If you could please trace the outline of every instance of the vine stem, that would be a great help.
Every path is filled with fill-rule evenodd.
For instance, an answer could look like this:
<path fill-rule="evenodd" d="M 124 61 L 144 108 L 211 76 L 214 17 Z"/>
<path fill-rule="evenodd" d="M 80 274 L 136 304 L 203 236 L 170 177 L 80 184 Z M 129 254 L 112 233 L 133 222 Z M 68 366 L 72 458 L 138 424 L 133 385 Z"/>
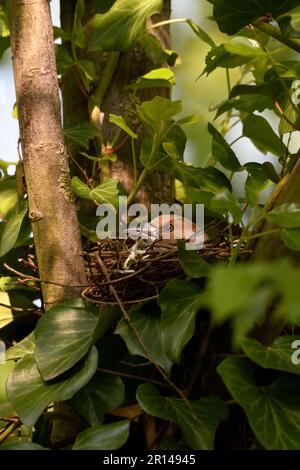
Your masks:
<path fill-rule="evenodd" d="M 195 419 L 197 419 L 189 401 L 181 390 L 170 380 L 168 376 L 160 366 L 156 362 L 148 350 L 143 338 L 137 330 L 133 324 L 130 317 L 119 296 L 114 286 L 110 284 L 109 287 L 111 292 L 119 306 L 125 320 L 128 325 L 132 331 L 139 343 L 147 358 L 148 359 L 170 387 L 172 389 L 182 398 L 189 408 Z M 106 267 L 98 252 L 95 256 L 95 257 L 107 281 L 110 281 L 110 276 Z"/>
<path fill-rule="evenodd" d="M 300 53 L 300 43 L 295 40 L 291 38 L 286 38 L 282 36 L 279 29 L 268 23 L 257 20 L 258 21 L 252 22 L 253 26 L 267 34 L 280 42 L 285 45 L 297 52 Z"/>

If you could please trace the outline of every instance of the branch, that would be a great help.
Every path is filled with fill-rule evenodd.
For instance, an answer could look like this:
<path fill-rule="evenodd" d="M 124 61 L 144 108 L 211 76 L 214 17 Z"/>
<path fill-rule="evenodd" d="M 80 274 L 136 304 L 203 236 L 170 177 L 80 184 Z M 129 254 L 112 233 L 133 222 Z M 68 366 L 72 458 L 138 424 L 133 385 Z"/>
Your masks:
<path fill-rule="evenodd" d="M 285 38 L 281 33 L 279 29 L 268 23 L 258 20 L 252 23 L 253 26 L 272 37 L 278 41 L 292 49 L 297 52 L 300 53 L 300 42 L 294 39 L 290 38 Z"/>

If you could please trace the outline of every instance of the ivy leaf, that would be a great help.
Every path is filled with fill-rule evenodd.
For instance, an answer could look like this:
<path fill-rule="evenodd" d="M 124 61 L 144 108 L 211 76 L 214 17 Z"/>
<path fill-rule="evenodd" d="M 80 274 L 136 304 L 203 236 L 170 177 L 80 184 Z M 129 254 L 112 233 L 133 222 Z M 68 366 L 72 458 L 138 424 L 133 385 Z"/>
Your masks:
<path fill-rule="evenodd" d="M 44 380 L 51 380 L 69 369 L 77 363 L 88 351 L 93 341 L 93 336 L 99 320 L 99 309 L 86 304 L 82 299 L 75 299 L 63 303 L 56 306 L 47 311 L 39 320 L 35 330 L 35 338 L 36 344 L 35 355 L 35 359 L 40 372 Z M 51 332 L 51 341 L 49 341 L 49 332 Z"/>
<path fill-rule="evenodd" d="M 259 197 L 262 191 L 263 191 L 271 184 L 265 170 L 264 166 L 258 163 L 251 162 L 244 165 L 248 172 L 248 176 L 245 185 L 245 191 L 247 200 L 249 204 L 253 207 L 257 205 Z"/>
<path fill-rule="evenodd" d="M 71 406 L 81 414 L 92 426 L 95 425 L 101 424 L 104 418 L 104 414 L 109 412 L 121 405 L 125 399 L 125 387 L 120 377 L 100 373 L 95 375 L 87 385 L 78 391 L 70 401 Z"/>
<path fill-rule="evenodd" d="M 211 209 L 221 214 L 226 213 L 230 213 L 232 217 L 235 224 L 239 224 L 242 219 L 242 213 L 240 205 L 234 194 L 226 189 L 217 192 L 215 196 L 211 199 L 210 205 Z"/>
<path fill-rule="evenodd" d="M 225 49 L 224 44 L 219 45 L 221 46 L 216 46 L 211 49 L 206 56 L 205 61 L 206 65 L 204 71 L 203 69 L 202 75 L 206 73 L 208 75 L 213 72 L 216 68 L 220 67 L 227 68 L 233 68 L 238 67 L 250 61 L 249 57 L 242 56 L 230 53 Z"/>
<path fill-rule="evenodd" d="M 252 58 L 258 57 L 265 54 L 264 50 L 259 43 L 259 42 L 253 39 L 241 36 L 236 36 L 228 42 L 224 44 L 224 49 L 233 54 L 239 55 Z"/>
<path fill-rule="evenodd" d="M 117 208 L 119 195 L 124 194 L 124 190 L 122 186 L 118 181 L 119 180 L 111 179 L 97 186 L 92 190 L 90 192 L 90 198 L 94 200 L 96 203 L 103 204 L 110 204 Z"/>
<path fill-rule="evenodd" d="M 23 451 L 34 451 L 39 450 L 37 451 L 44 450 L 52 450 L 47 448 L 46 448 L 36 443 L 32 442 L 17 442 L 19 443 L 11 442 L 7 442 L 9 443 L 2 444 L 1 447 L 1 451 L 4 450 Z"/>
<path fill-rule="evenodd" d="M 227 100 L 221 104 L 218 108 L 217 115 L 216 113 L 215 119 L 221 115 L 233 109 L 243 112 L 252 113 L 256 111 L 262 112 L 266 109 L 274 109 L 274 103 L 270 96 L 254 95 L 243 95 L 239 97 L 234 97 Z"/>
<path fill-rule="evenodd" d="M 277 156 L 281 156 L 286 155 L 287 151 L 286 147 L 277 134 L 273 130 L 269 123 L 263 117 L 252 114 L 246 117 L 243 121 L 243 132 L 244 136 L 252 140 L 253 144 L 260 150 L 265 153 L 270 152 Z"/>
<path fill-rule="evenodd" d="M 75 63 L 73 59 L 67 49 L 65 45 L 60 44 L 56 44 L 55 47 L 56 59 L 56 63 L 57 71 L 58 75 L 64 75 L 74 64 Z"/>
<path fill-rule="evenodd" d="M 65 127 L 64 132 L 65 137 L 75 142 L 83 147 L 88 150 L 89 146 L 89 141 L 95 138 L 95 137 L 99 137 L 99 130 L 92 124 L 87 122 L 83 122 L 71 127 Z"/>
<path fill-rule="evenodd" d="M 134 90 L 152 88 L 170 87 L 175 85 L 175 76 L 173 71 L 168 68 L 162 68 L 152 70 L 137 79 L 136 82 L 129 86 Z"/>
<path fill-rule="evenodd" d="M 203 303 L 203 296 L 201 290 L 193 283 L 175 279 L 169 281 L 160 294 L 158 302 L 161 308 L 162 312 L 160 325 L 163 347 L 170 360 L 175 363 L 179 363 L 181 358 L 181 354 L 184 347 L 192 337 L 194 333 L 196 317 L 200 307 Z"/>
<path fill-rule="evenodd" d="M 232 171 L 238 171 L 242 169 L 240 163 L 231 147 L 225 140 L 221 134 L 217 130 L 216 128 L 209 123 L 208 126 L 208 132 L 213 136 L 212 143 L 212 152 L 213 156 L 223 167 Z"/>
<path fill-rule="evenodd" d="M 292 356 L 293 352 L 292 346 L 294 341 L 298 341 L 300 346 L 300 336 L 291 336 L 287 335 L 276 338 L 270 346 L 266 346 L 254 339 L 247 338 L 242 341 L 242 346 L 245 354 L 253 361 L 260 365 L 261 367 L 266 368 L 273 369 L 300 375 L 300 368 L 292 363 Z"/>
<path fill-rule="evenodd" d="M 88 60 L 81 59 L 76 63 L 81 69 L 84 73 L 87 80 L 90 81 L 94 80 L 96 77 L 96 69 L 94 63 Z"/>
<path fill-rule="evenodd" d="M 230 35 L 236 34 L 240 30 L 257 19 L 266 15 L 271 14 L 275 18 L 280 15 L 289 11 L 299 5 L 298 0 L 287 0 L 278 2 L 277 0 L 243 0 L 243 3 L 238 0 L 215 0 L 214 3 L 213 15 L 215 20 L 216 20 L 221 31 Z"/>
<path fill-rule="evenodd" d="M 184 271 L 189 277 L 194 278 L 199 278 L 208 276 L 211 268 L 209 264 L 205 262 L 198 252 L 187 250 L 186 251 L 185 242 L 179 239 L 177 242 L 179 258 L 179 262 Z"/>
<path fill-rule="evenodd" d="M 189 25 L 193 31 L 200 39 L 211 47 L 215 47 L 215 43 L 211 37 L 211 36 L 208 35 L 199 25 L 192 21 L 193 20 L 188 19 L 187 22 L 188 26 Z"/>
<path fill-rule="evenodd" d="M 21 228 L 21 226 L 27 211 L 27 201 L 23 200 L 25 201 L 21 201 L 19 209 L 16 213 L 11 213 L 6 223 L 5 221 L 0 230 L 0 257 L 4 256 L 7 253 L 12 249 L 16 242 L 18 238 Z"/>
<path fill-rule="evenodd" d="M 280 232 L 280 236 L 286 247 L 292 250 L 296 251 L 300 251 L 300 228 L 295 228 L 293 229 L 281 229 Z"/>
<path fill-rule="evenodd" d="M 137 400 L 141 407 L 148 413 L 159 418 L 175 423 L 179 425 L 183 434 L 185 440 L 189 447 L 194 450 L 208 450 L 213 449 L 214 438 L 216 429 L 220 421 L 226 419 L 227 415 L 227 410 L 226 406 L 222 400 L 214 396 L 203 398 L 190 402 L 190 409 L 183 400 L 178 398 L 161 396 L 158 390 L 154 385 L 148 384 L 143 384 L 138 387 L 137 394 Z"/>
<path fill-rule="evenodd" d="M 160 328 L 160 322 L 158 317 L 154 310 L 153 304 L 148 304 L 133 310 L 129 313 L 133 327 L 135 328 L 143 339 L 147 350 L 158 364 L 169 373 L 172 365 L 172 363 L 164 351 L 162 340 L 162 332 Z M 121 319 L 117 326 L 115 333 L 120 335 L 126 344 L 130 354 L 142 356 L 147 358 L 144 350 L 138 341 L 132 330 L 128 324 L 124 319 Z"/>
<path fill-rule="evenodd" d="M 83 24 L 82 26 L 82 21 L 84 17 L 85 13 L 85 4 L 84 0 L 78 0 L 77 2 L 74 16 L 74 20 L 72 36 L 72 40 L 77 46 L 81 48 L 85 48 L 86 42 L 85 34 Z"/>
<path fill-rule="evenodd" d="M 91 199 L 91 189 L 76 176 L 74 177 L 73 177 L 71 181 L 71 185 L 72 189 L 76 195 L 84 199 Z"/>
<path fill-rule="evenodd" d="M 181 105 L 181 101 L 172 101 L 166 98 L 159 96 L 157 96 L 150 101 L 146 101 L 141 104 L 137 106 L 137 111 L 140 118 L 142 122 L 150 126 L 154 132 L 161 130 L 161 126 L 162 122 L 168 121 L 175 115 L 180 113 L 182 108 Z"/>
<path fill-rule="evenodd" d="M 96 14 L 92 23 L 92 36 L 89 45 L 89 51 L 118 51 L 125 52 L 133 48 L 136 43 L 143 35 L 146 29 L 146 20 L 151 16 L 161 11 L 162 5 L 162 0 L 145 0 L 142 2 L 139 0 L 116 0 L 108 12 L 103 14 Z"/>
<path fill-rule="evenodd" d="M 114 423 L 96 426 L 87 429 L 81 432 L 77 437 L 74 445 L 72 450 L 114 450 L 118 449 L 124 445 L 127 440 L 129 436 L 129 431 L 130 421 L 125 420 Z"/>
<path fill-rule="evenodd" d="M 288 229 L 292 229 L 295 228 L 300 227 L 300 204 L 296 203 L 285 203 L 276 207 L 266 215 L 267 220 L 274 222 L 281 227 Z"/>
<path fill-rule="evenodd" d="M 1 416 L 7 417 L 11 415 L 14 411 L 12 406 L 9 402 L 7 397 L 6 386 L 7 379 L 10 373 L 14 366 L 14 362 L 7 362 L 5 363 L 0 363 L 0 410 Z M 1 444 L 1 448 L 2 450 L 2 446 Z"/>
<path fill-rule="evenodd" d="M 93 346 L 82 366 L 79 370 L 70 377 L 60 382 L 49 383 L 45 383 L 40 375 L 39 370 L 32 354 L 25 355 L 15 366 L 8 377 L 7 384 L 7 396 L 21 420 L 27 427 L 31 428 L 46 407 L 55 401 L 63 401 L 69 399 L 93 377 L 98 365 L 98 356 L 97 349 Z"/>
<path fill-rule="evenodd" d="M 138 139 L 138 135 L 132 131 L 126 123 L 124 118 L 122 116 L 118 116 L 114 114 L 110 114 L 109 116 L 109 120 L 110 122 L 115 124 L 124 131 L 131 137 L 134 139 Z"/>
<path fill-rule="evenodd" d="M 295 450 L 299 448 L 300 430 L 300 377 L 293 375 L 284 375 L 269 385 L 260 387 L 256 383 L 253 370 L 248 360 L 233 357 L 225 359 L 218 367 L 217 370 L 233 397 L 245 411 L 251 427 L 259 442 L 268 450 Z"/>

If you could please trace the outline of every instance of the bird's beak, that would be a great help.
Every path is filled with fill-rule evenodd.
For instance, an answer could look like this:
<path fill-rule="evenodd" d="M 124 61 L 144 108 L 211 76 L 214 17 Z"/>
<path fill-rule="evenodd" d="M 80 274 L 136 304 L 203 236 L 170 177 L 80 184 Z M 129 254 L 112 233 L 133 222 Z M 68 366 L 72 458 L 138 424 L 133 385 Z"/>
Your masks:
<path fill-rule="evenodd" d="M 159 238 L 159 234 L 156 227 L 150 223 L 145 223 L 140 226 L 135 227 L 131 228 L 129 227 L 127 230 L 128 236 L 133 239 L 141 239 L 154 241 Z"/>

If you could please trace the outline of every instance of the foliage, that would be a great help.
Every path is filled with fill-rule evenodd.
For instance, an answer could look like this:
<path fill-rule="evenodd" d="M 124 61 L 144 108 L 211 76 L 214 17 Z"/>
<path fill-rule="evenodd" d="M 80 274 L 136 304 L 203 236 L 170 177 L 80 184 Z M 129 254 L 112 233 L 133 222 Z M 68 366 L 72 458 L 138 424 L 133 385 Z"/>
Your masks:
<path fill-rule="evenodd" d="M 65 137 L 80 147 L 80 161 L 87 164 L 88 172 L 72 173 L 72 187 L 80 211 L 104 203 L 117 207 L 119 196 L 127 193 L 115 178 L 100 182 L 98 175 L 108 161 L 116 159 L 124 141 L 131 140 L 134 184 L 128 195 L 128 203 L 133 202 L 147 175 L 155 171 L 169 174 L 180 182 L 183 193 L 180 202 L 205 203 L 206 218 L 214 222 L 206 228 L 211 238 L 229 246 L 229 260 L 217 258 L 206 261 L 178 244 L 179 262 L 185 273 L 184 279 L 170 279 L 156 299 L 130 309 L 127 316 L 117 307 L 96 307 L 79 298 L 55 306 L 41 317 L 35 301 L 40 298 L 38 278 L 31 275 L 32 237 L 25 196 L 18 178 L 7 175 L 7 165 L 0 160 L 0 256 L 15 271 L 18 266 L 17 259 L 28 253 L 21 282 L 0 264 L 0 299 L 4 310 L 0 310 L 0 337 L 12 346 L 7 351 L 7 364 L 0 366 L 0 416 L 8 418 L 15 413 L 30 431 L 35 424 L 34 443 L 20 442 L 19 448 L 40 449 L 44 442 L 40 424 L 51 417 L 53 401 L 65 400 L 88 423 L 73 443 L 73 449 L 126 449 L 127 440 L 134 440 L 145 425 L 144 414 L 157 418 L 154 446 L 163 448 L 167 430 L 172 439 L 172 448 L 206 449 L 223 448 L 225 434 L 242 449 L 246 446 L 232 429 L 230 420 L 246 419 L 247 448 L 259 445 L 266 449 L 296 449 L 299 441 L 299 367 L 291 361 L 300 321 L 299 267 L 288 261 L 247 263 L 243 260 L 256 239 L 271 233 L 280 238 L 287 248 L 300 252 L 300 204 L 297 200 L 274 206 L 274 194 L 297 164 L 299 155 L 291 150 L 290 139 L 299 129 L 299 100 L 295 94 L 295 84 L 300 75 L 300 69 L 296 54 L 299 50 L 299 2 L 295 0 L 281 2 L 269 0 L 214 0 L 213 19 L 226 35 L 220 45 L 194 22 L 186 20 L 198 38 L 210 47 L 203 74 L 210 75 L 217 69 L 224 69 L 228 82 L 228 96 L 217 106 L 214 122 L 207 125 L 212 141 L 210 163 L 198 169 L 184 162 L 186 143 L 184 125 L 196 125 L 199 116 L 178 117 L 182 109 L 181 101 L 159 96 L 144 100 L 143 89 L 172 88 L 176 75 L 166 64 L 175 65 L 177 54 L 163 49 L 147 27 L 147 18 L 161 11 L 162 0 L 117 0 L 105 8 L 95 3 L 95 16 L 87 21 L 84 0 L 78 0 L 71 32 L 55 28 L 55 36 L 64 39 L 56 48 L 58 74 L 63 81 L 65 74 L 75 73 L 88 100 L 89 120 L 64 129 Z M 108 63 L 114 63 L 116 54 L 133 50 L 137 45 L 144 48 L 155 64 L 152 70 L 126 86 L 132 106 L 121 115 L 110 114 L 109 120 L 116 132 L 111 142 L 104 142 L 101 130 L 102 116 L 93 117 L 101 107 L 102 91 L 109 84 L 99 81 L 91 51 L 108 53 Z M 226 135 L 238 123 L 241 129 L 241 137 L 247 137 L 262 153 L 261 162 L 243 162 Z M 283 325 L 287 334 L 273 338 L 272 344 L 263 344 L 256 334 L 257 327 L 263 325 L 266 317 Z M 0 56 L 8 45 L 8 23 L 6 9 L 0 6 Z M 21 329 L 21 336 L 15 333 L 19 320 L 5 317 L 8 307 L 22 310 L 22 318 L 30 322 L 29 331 Z M 95 241 L 95 232 L 82 223 L 82 236 L 87 246 Z M 240 175 L 246 182 L 240 195 L 234 189 L 235 178 Z M 231 85 L 230 69 L 240 70 L 237 82 Z M 272 224 L 267 234 L 260 230 L 266 221 Z M 16 444 L 8 442 L 3 448 L 15 448 Z M 272 155 L 272 164 L 265 154 Z"/>

